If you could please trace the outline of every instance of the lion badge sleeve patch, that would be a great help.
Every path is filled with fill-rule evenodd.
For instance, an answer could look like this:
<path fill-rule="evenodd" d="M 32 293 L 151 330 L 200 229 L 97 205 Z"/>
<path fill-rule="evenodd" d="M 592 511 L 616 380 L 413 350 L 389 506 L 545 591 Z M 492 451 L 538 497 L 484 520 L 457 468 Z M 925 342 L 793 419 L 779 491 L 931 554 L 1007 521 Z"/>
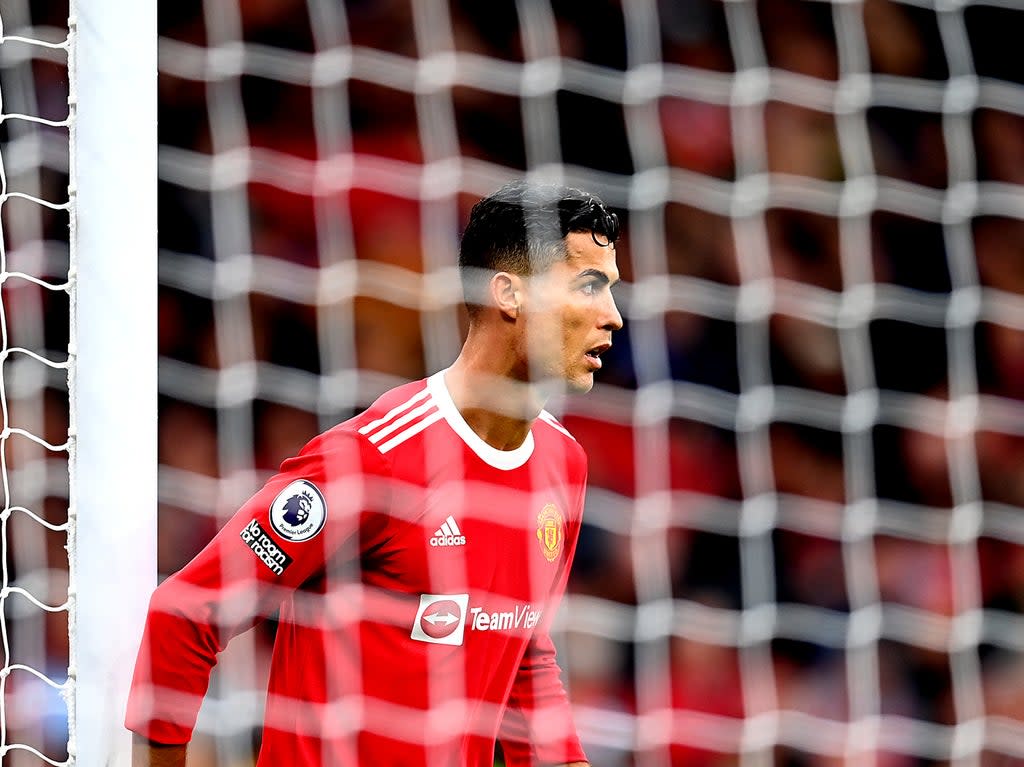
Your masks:
<path fill-rule="evenodd" d="M 298 543 L 308 541 L 315 537 L 323 530 L 327 516 L 327 506 L 323 495 L 317 486 L 308 480 L 296 480 L 283 489 L 276 497 L 270 507 L 269 519 L 273 531 L 286 541 Z"/>

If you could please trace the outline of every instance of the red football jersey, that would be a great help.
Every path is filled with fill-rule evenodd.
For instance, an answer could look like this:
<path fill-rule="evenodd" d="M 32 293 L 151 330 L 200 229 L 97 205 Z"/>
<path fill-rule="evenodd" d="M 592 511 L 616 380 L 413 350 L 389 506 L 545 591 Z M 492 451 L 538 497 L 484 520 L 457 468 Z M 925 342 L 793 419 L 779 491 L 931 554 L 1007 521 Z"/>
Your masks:
<path fill-rule="evenodd" d="M 236 635 L 279 609 L 259 765 L 400 765 L 404 767 L 492 765 L 495 740 L 500 738 L 510 765 L 584 761 L 547 628 L 565 587 L 580 527 L 586 476 L 586 455 L 567 431 L 545 411 L 519 449 L 496 451 L 474 433 L 455 406 L 440 374 L 387 392 L 365 412 L 315 438 L 250 499 L 191 563 L 161 584 L 153 595 L 128 707 L 128 728 L 158 743 L 188 742 L 218 652 Z"/>

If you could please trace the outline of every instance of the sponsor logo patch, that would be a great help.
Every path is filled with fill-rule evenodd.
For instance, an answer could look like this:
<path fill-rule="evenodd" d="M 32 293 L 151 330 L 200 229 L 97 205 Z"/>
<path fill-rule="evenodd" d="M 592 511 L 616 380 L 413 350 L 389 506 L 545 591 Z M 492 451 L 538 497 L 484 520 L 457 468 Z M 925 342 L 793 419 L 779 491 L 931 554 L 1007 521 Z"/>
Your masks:
<path fill-rule="evenodd" d="M 468 607 L 469 594 L 422 594 L 410 636 L 414 640 L 436 644 L 463 645 L 465 630 L 509 632 L 533 631 L 539 623 L 543 615 L 543 610 L 528 603 L 514 604 L 510 610 L 488 611 L 481 607 Z"/>
<path fill-rule="evenodd" d="M 313 483 L 306 480 L 295 480 L 279 493 L 270 507 L 270 520 L 273 530 L 286 540 L 293 542 L 302 542 L 310 540 L 320 533 L 324 526 L 327 514 L 326 503 L 321 492 Z"/>
<path fill-rule="evenodd" d="M 275 544 L 257 520 L 252 520 L 240 533 L 241 539 L 260 560 L 273 572 L 278 575 L 282 575 L 284 571 L 294 561 Z"/>
<path fill-rule="evenodd" d="M 464 636 L 465 624 L 469 594 L 422 594 L 410 636 L 415 640 L 430 643 L 450 645 L 462 645 Z"/>

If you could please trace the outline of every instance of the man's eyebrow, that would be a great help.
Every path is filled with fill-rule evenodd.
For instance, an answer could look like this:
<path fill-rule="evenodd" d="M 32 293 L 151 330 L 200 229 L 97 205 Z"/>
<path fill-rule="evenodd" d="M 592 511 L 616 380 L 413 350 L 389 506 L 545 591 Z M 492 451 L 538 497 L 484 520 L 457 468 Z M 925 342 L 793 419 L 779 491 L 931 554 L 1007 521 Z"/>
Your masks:
<path fill-rule="evenodd" d="M 606 285 L 612 282 L 608 275 L 599 269 L 593 268 L 588 268 L 579 273 L 575 278 L 578 279 L 589 277 L 599 280 L 602 284 Z"/>

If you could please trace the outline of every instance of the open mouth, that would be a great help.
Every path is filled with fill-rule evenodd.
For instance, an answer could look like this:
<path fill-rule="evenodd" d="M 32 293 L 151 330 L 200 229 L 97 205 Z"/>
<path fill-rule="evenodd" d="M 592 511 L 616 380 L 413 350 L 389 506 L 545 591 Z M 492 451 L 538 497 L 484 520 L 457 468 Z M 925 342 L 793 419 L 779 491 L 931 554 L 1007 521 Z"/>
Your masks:
<path fill-rule="evenodd" d="M 590 349 L 585 352 L 585 356 L 594 361 L 600 363 L 599 357 L 611 347 L 611 343 L 604 343 Z"/>

